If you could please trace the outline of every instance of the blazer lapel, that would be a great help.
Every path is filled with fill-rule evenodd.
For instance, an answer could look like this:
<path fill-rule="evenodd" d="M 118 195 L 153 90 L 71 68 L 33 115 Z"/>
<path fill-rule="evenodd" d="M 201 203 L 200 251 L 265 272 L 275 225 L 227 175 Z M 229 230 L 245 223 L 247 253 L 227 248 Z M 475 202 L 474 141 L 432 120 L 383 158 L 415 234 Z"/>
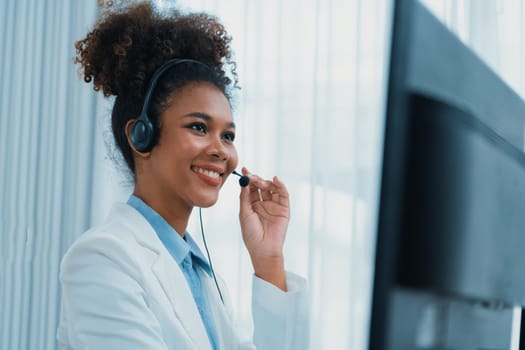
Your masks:
<path fill-rule="evenodd" d="M 125 203 L 114 208 L 116 217 L 126 218 L 124 223 L 134 235 L 139 245 L 158 254 L 158 258 L 152 266 L 152 272 L 155 276 L 160 284 L 170 302 L 171 307 L 197 349 L 207 349 L 211 350 L 210 342 L 199 312 L 190 289 L 181 269 L 171 256 L 160 240 L 152 227 L 140 213 L 130 206 Z"/>
<path fill-rule="evenodd" d="M 201 272 L 200 276 L 208 298 L 210 310 L 212 313 L 217 334 L 220 349 L 232 349 L 236 348 L 235 338 L 232 327 L 231 328 L 232 323 L 229 319 L 222 301 L 221 300 L 215 285 L 212 279 L 205 272 Z M 221 292 L 227 304 L 229 301 L 229 296 L 227 290 L 224 285 L 221 285 Z M 222 284 L 220 278 L 218 281 Z"/>
<path fill-rule="evenodd" d="M 208 336 L 195 302 L 193 296 L 181 269 L 172 258 L 167 251 L 159 253 L 159 258 L 152 267 L 152 271 L 157 278 L 168 298 L 175 313 L 179 319 L 182 325 L 194 343 L 197 349 L 211 349 Z"/>

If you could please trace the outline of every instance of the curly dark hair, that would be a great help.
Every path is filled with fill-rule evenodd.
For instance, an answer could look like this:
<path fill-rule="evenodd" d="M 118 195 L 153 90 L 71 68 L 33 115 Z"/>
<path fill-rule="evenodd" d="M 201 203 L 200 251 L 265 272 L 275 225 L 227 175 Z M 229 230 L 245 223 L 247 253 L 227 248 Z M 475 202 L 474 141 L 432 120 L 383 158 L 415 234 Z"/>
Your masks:
<path fill-rule="evenodd" d="M 137 117 L 140 113 L 149 82 L 155 71 L 165 62 L 174 58 L 192 59 L 203 63 L 210 69 L 171 69 L 163 75 L 156 86 L 148 116 L 156 127 L 156 138 L 160 130 L 159 116 L 167 106 L 178 89 L 193 81 L 207 81 L 214 84 L 231 102 L 231 88 L 237 87 L 236 64 L 232 57 L 232 51 L 230 47 L 231 38 L 224 27 L 215 16 L 204 13 L 195 13 L 183 14 L 175 9 L 167 13 L 159 13 L 150 2 L 141 2 L 131 6 L 104 13 L 84 39 L 77 41 L 75 45 L 77 54 L 73 61 L 82 65 L 84 82 L 93 82 L 95 91 L 102 91 L 105 97 L 116 96 L 112 113 L 112 129 L 115 142 L 131 172 L 135 174 L 135 168 L 132 151 L 125 134 L 125 126 L 128 121 Z"/>

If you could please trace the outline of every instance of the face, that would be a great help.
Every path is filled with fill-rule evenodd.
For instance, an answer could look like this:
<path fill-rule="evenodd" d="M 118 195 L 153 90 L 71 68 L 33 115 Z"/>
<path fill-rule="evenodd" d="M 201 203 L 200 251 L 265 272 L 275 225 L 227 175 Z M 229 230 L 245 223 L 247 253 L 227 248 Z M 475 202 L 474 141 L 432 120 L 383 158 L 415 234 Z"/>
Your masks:
<path fill-rule="evenodd" d="M 147 179 L 140 184 L 144 191 L 156 196 L 174 209 L 180 206 L 188 208 L 199 207 L 208 207 L 216 203 L 220 189 L 238 163 L 237 153 L 233 143 L 235 132 L 230 105 L 224 94 L 212 84 L 204 82 L 196 82 L 187 85 L 178 91 L 168 107 L 161 116 L 159 142 L 146 157 L 140 160 L 140 173 L 137 171 L 137 181 Z"/>

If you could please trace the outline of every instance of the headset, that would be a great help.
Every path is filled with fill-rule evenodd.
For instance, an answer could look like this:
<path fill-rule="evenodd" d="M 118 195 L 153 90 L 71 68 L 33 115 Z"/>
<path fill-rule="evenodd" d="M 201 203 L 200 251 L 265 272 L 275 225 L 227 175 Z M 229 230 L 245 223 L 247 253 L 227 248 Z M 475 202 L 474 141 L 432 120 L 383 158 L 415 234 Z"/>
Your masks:
<path fill-rule="evenodd" d="M 155 144 L 156 140 L 156 128 L 151 121 L 148 115 L 148 111 L 150 107 L 151 99 L 154 91 L 161 76 L 169 69 L 179 64 L 186 63 L 194 63 L 204 67 L 212 73 L 214 73 L 209 66 L 199 61 L 192 59 L 184 59 L 176 58 L 167 61 L 155 71 L 148 88 L 145 96 L 143 106 L 140 114 L 132 126 L 130 133 L 130 139 L 133 146 L 138 152 L 147 152 L 151 150 Z"/>
<path fill-rule="evenodd" d="M 186 63 L 192 63 L 197 64 L 204 68 L 214 75 L 215 73 L 209 66 L 200 61 L 192 59 L 187 59 L 175 58 L 167 61 L 157 69 L 154 73 L 147 90 L 141 112 L 133 124 L 130 133 L 130 138 L 132 146 L 139 152 L 148 152 L 155 146 L 157 130 L 149 118 L 148 113 L 150 103 L 154 90 L 157 85 L 158 81 L 164 72 L 173 67 L 179 64 Z M 239 176 L 239 182 L 240 186 L 245 187 L 249 185 L 249 178 L 233 170 L 233 174 Z"/>

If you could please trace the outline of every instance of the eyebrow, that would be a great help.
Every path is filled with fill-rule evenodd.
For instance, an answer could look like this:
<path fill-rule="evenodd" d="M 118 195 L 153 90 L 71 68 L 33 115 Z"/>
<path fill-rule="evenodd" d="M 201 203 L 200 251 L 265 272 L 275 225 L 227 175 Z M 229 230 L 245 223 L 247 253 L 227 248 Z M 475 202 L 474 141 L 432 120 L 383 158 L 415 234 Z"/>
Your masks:
<path fill-rule="evenodd" d="M 182 116 L 184 117 L 182 118 L 188 118 L 192 117 L 201 119 L 207 122 L 209 122 L 213 121 L 214 118 L 207 114 L 202 112 L 193 112 Z M 235 129 L 236 127 L 235 123 L 233 122 L 232 122 L 228 124 L 228 127 L 231 128 Z"/>

